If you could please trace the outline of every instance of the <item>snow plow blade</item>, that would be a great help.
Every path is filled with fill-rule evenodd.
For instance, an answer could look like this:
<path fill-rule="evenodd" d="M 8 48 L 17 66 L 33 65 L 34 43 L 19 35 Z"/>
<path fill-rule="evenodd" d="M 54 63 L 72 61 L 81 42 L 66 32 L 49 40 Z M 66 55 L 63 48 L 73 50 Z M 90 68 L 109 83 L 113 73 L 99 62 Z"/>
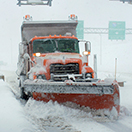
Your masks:
<path fill-rule="evenodd" d="M 111 111 L 113 108 L 113 106 L 116 110 L 118 115 L 120 110 L 119 92 L 119 88 L 117 83 L 115 82 L 111 83 L 97 82 L 99 83 L 85 82 L 73 82 L 69 81 L 65 82 L 52 82 L 46 81 L 42 82 L 36 81 L 37 82 L 31 81 L 25 81 L 24 85 L 24 89 L 26 93 L 27 92 L 31 93 L 34 99 L 40 101 L 48 102 L 48 101 L 52 100 L 53 102 L 56 101 L 63 104 L 63 103 L 70 102 L 74 103 L 78 105 L 88 107 L 93 110 L 98 110 L 105 109 Z"/>

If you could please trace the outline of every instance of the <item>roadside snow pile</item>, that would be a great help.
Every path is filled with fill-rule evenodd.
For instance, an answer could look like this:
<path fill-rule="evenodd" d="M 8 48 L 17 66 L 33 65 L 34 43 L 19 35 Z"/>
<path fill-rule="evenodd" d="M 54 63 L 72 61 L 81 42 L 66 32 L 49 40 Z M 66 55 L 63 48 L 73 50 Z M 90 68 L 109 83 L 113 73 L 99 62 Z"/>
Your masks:
<path fill-rule="evenodd" d="M 70 123 L 71 123 L 71 119 L 76 116 L 81 116 L 81 112 L 79 111 L 74 110 L 70 108 L 66 108 L 65 106 L 61 105 L 60 106 L 57 102 L 53 103 L 54 102 L 50 101 L 47 103 L 42 102 L 40 101 L 36 101 L 30 98 L 27 103 L 25 107 L 25 110 L 28 116 L 30 117 L 31 121 L 32 122 L 38 125 L 40 130 L 43 131 L 41 130 L 51 131 L 54 127 L 54 132 L 63 132 L 61 131 L 68 132 L 79 132 L 81 131 L 77 131 Z"/>
<path fill-rule="evenodd" d="M 54 130 L 54 132 L 81 132 L 94 131 L 98 131 L 99 128 L 100 130 L 101 131 L 100 132 L 104 131 L 103 126 L 101 129 L 100 128 L 98 125 L 98 124 L 95 120 L 100 121 L 98 122 L 110 121 L 111 119 L 109 120 L 105 117 L 100 118 L 97 116 L 93 117 L 93 115 L 89 112 L 85 112 L 81 109 L 75 109 L 75 105 L 74 108 L 66 107 L 67 105 L 65 105 L 67 104 L 61 105 L 56 102 L 52 103 L 54 102 L 50 101 L 47 103 L 41 101 L 37 101 L 31 98 L 30 98 L 26 104 L 25 107 L 25 111 L 29 117 L 31 122 L 34 124 L 36 124 L 40 130 L 41 131 L 45 130 L 49 132 L 52 132 L 50 131 Z M 97 124 L 97 127 L 96 128 L 92 128 L 94 127 L 89 125 L 91 124 L 93 125 Z M 107 131 L 107 128 L 104 129 Z M 114 109 L 113 107 L 113 111 L 114 113 Z M 113 118 L 112 119 L 113 121 Z"/>
<path fill-rule="evenodd" d="M 23 111 L 23 107 L 20 104 L 16 99 L 11 91 L 9 86 L 2 80 L 0 80 L 0 132 L 33 132 L 34 129 L 33 128 L 31 124 L 30 124 L 26 118 L 26 117 Z"/>
<path fill-rule="evenodd" d="M 113 107 L 111 111 L 108 109 L 100 109 L 98 110 L 90 109 L 90 107 L 81 106 L 75 103 L 70 102 L 66 102 L 62 104 L 64 105 L 64 106 L 78 110 L 82 111 L 87 113 L 88 117 L 96 120 L 97 121 L 103 122 L 107 120 L 108 121 L 110 121 L 117 120 L 118 116 L 118 113 L 115 107 Z"/>
<path fill-rule="evenodd" d="M 120 116 L 132 116 L 132 114 L 126 107 L 122 106 L 120 108 Z"/>

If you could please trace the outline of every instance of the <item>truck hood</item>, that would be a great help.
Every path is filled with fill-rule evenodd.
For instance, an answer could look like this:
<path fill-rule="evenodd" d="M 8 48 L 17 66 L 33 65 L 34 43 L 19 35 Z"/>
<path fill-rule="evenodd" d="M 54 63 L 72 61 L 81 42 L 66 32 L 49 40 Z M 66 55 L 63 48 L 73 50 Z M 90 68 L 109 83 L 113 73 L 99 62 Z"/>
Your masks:
<path fill-rule="evenodd" d="M 58 53 L 54 53 L 42 54 L 40 57 L 44 59 L 56 59 L 63 60 L 71 58 L 81 59 L 79 58 L 83 57 L 79 54 L 77 53 L 68 53 L 56 52 Z"/>
<path fill-rule="evenodd" d="M 63 64 L 70 63 L 77 63 L 79 62 L 77 61 L 82 62 L 82 56 L 80 54 L 76 53 L 65 53 L 60 52 L 56 53 L 50 53 L 46 54 L 48 53 L 44 54 L 40 54 L 42 55 L 40 57 L 36 57 L 34 58 L 37 64 L 42 65 L 40 66 L 45 66 L 55 63 L 59 63 Z"/>
<path fill-rule="evenodd" d="M 48 81 L 50 78 L 50 66 L 53 64 L 58 64 L 65 65 L 73 63 L 76 64 L 74 63 L 78 63 L 80 68 L 79 69 L 79 73 L 83 72 L 82 71 L 83 63 L 83 58 L 80 54 L 76 53 L 66 53 L 59 52 L 55 53 L 51 53 L 41 54 L 41 56 L 39 57 L 34 57 L 34 59 L 33 59 L 36 63 L 36 64 L 33 68 L 32 66 L 32 71 L 30 73 L 36 72 L 36 74 L 38 74 L 44 72 L 45 75 Z"/>

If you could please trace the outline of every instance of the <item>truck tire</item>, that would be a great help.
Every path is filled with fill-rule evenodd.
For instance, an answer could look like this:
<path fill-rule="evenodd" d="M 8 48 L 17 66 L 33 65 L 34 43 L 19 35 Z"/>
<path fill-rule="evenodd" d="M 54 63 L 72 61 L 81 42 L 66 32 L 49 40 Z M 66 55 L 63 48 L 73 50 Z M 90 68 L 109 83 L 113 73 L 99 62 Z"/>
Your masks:
<path fill-rule="evenodd" d="M 22 86 L 20 89 L 20 98 L 26 100 L 30 99 L 29 98 L 29 96 L 25 94 L 24 89 Z"/>

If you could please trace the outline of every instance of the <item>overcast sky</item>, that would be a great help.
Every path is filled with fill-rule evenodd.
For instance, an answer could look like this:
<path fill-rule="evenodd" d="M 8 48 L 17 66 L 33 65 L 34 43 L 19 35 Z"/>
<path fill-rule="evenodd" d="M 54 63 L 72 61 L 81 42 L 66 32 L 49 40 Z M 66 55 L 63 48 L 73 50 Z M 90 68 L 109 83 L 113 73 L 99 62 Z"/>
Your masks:
<path fill-rule="evenodd" d="M 1 40 L 0 47 L 1 45 L 0 52 L 0 61 L 3 61 L 15 67 L 16 67 L 17 60 L 18 54 L 18 45 L 21 40 L 21 34 L 20 30 L 23 19 L 23 17 L 27 14 L 31 15 L 33 18 L 33 20 L 67 20 L 69 15 L 71 14 L 75 14 L 77 15 L 79 20 L 84 20 L 84 27 L 106 28 L 108 28 L 108 25 L 109 21 L 125 21 L 126 23 L 126 28 L 132 28 L 132 19 L 131 15 L 132 9 L 132 5 L 131 5 L 127 3 L 123 4 L 123 3 L 118 1 L 100 0 L 54 0 L 52 1 L 52 5 L 51 7 L 44 5 L 46 6 L 26 6 L 22 5 L 20 8 L 17 4 L 17 0 L 0 0 L 1 1 L 0 6 L 0 40 Z M 106 35 L 102 35 L 101 37 L 98 35 L 85 35 L 85 39 L 92 41 L 92 44 L 93 52 L 100 54 L 96 44 L 98 43 L 100 45 L 101 42 L 102 44 L 107 43 L 107 44 L 111 43 Z M 127 36 L 125 41 L 111 42 L 117 44 L 119 43 L 124 44 L 132 43 L 132 40 L 130 36 L 129 37 Z M 100 43 L 101 39 L 102 37 L 102 42 L 101 41 Z"/>

